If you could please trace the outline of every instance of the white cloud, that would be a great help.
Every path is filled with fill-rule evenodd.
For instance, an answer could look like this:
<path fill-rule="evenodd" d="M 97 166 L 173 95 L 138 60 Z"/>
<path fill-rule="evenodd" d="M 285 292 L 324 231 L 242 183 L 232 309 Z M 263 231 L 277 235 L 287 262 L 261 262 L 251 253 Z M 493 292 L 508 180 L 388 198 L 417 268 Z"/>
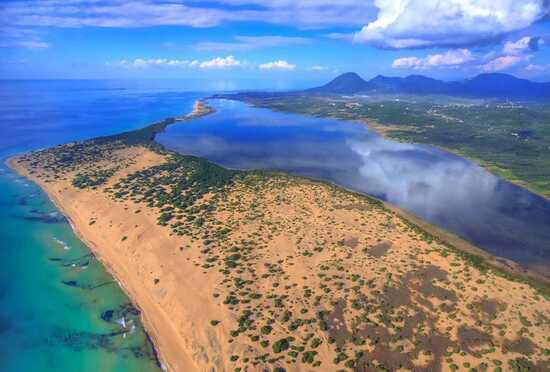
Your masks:
<path fill-rule="evenodd" d="M 543 40 L 539 38 L 527 37 L 523 37 L 515 42 L 509 41 L 505 43 L 503 49 L 503 53 L 510 55 L 517 55 L 532 51 L 537 51 L 542 44 L 543 44 Z"/>
<path fill-rule="evenodd" d="M 326 35 L 329 39 L 337 40 L 352 41 L 354 40 L 354 36 L 353 34 L 345 33 L 334 32 Z"/>
<path fill-rule="evenodd" d="M 132 60 L 121 60 L 115 65 L 128 68 L 141 68 L 143 69 L 152 67 L 165 68 L 176 67 L 183 68 L 187 67 L 189 68 L 212 69 L 228 69 L 242 66 L 245 64 L 231 56 L 226 57 L 219 57 L 209 60 L 204 61 L 192 60 L 194 61 L 161 58 L 153 59 L 147 59 L 139 58 Z"/>
<path fill-rule="evenodd" d="M 365 26 L 354 37 L 355 41 L 380 47 L 397 48 L 427 47 L 440 45 L 457 46 L 486 41 L 510 32 L 526 28 L 541 19 L 549 13 L 549 7 L 545 0 L 406 0 L 375 0 L 374 2 L 379 11 L 376 19 Z"/>
<path fill-rule="evenodd" d="M 537 64 L 528 64 L 525 69 L 530 72 L 536 73 L 540 73 L 548 71 L 550 71 L 550 64 L 543 64 L 545 65 Z"/>
<path fill-rule="evenodd" d="M 233 56 L 229 56 L 224 58 L 220 57 L 205 61 L 199 64 L 198 66 L 203 69 L 224 69 L 238 67 L 242 65 L 242 63 L 234 58 Z"/>
<path fill-rule="evenodd" d="M 46 42 L 41 39 L 41 33 L 32 29 L 13 27 L 0 27 L 0 35 L 3 40 L 0 43 L 0 48 L 14 48 L 37 49 L 46 49 L 50 47 L 50 43 Z M 0 23 L 1 21 L 1 12 L 2 10 L 0 6 Z"/>
<path fill-rule="evenodd" d="M 269 47 L 289 46 L 298 45 L 305 45 L 311 42 L 309 38 L 299 37 L 273 36 L 237 36 L 235 38 L 236 42 L 201 42 L 194 45 L 194 49 L 204 51 L 244 51 L 253 49 L 257 49 Z"/>
<path fill-rule="evenodd" d="M 314 65 L 309 68 L 313 71 L 325 71 L 329 68 L 319 65 Z"/>
<path fill-rule="evenodd" d="M 423 64 L 422 59 L 415 57 L 403 57 L 401 58 L 395 59 L 392 64 L 392 68 L 417 69 L 420 69 Z"/>
<path fill-rule="evenodd" d="M 375 9 L 371 1 L 342 0 L 338 1 L 320 0 L 211 0 L 206 6 L 202 0 L 170 1 L 146 0 L 32 0 L 18 0 L 0 4 L 0 23 L 4 26 L 99 27 L 118 27 L 122 28 L 158 26 L 163 25 L 201 27 L 213 27 L 226 22 L 259 21 L 296 27 L 317 27 L 350 26 L 359 27 L 374 17 Z M 228 9 L 227 5 L 237 5 Z"/>
<path fill-rule="evenodd" d="M 279 61 L 267 62 L 269 63 L 260 64 L 259 67 L 262 70 L 273 70 L 288 71 L 292 71 L 296 68 L 296 64 L 290 64 L 286 61 L 282 60 L 277 60 Z"/>
<path fill-rule="evenodd" d="M 190 62 L 185 60 L 180 60 L 160 58 L 154 59 L 146 59 L 138 58 L 133 60 L 122 60 L 118 62 L 118 65 L 122 67 L 140 68 L 159 67 L 184 67 L 189 66 Z"/>
<path fill-rule="evenodd" d="M 506 56 L 501 56 L 494 59 L 483 65 L 482 68 L 484 71 L 491 72 L 501 71 L 506 70 L 518 64 L 518 63 L 527 61 L 533 56 L 529 55 L 525 56 L 520 56 L 504 55 Z"/>
<path fill-rule="evenodd" d="M 17 41 L 13 41 L 0 44 L 0 48 L 15 48 L 36 49 L 46 49 L 50 47 L 49 43 L 38 40 L 15 40 Z"/>
<path fill-rule="evenodd" d="M 444 53 L 427 55 L 429 56 L 423 58 L 413 57 L 407 57 L 399 58 L 393 61 L 392 66 L 394 68 L 412 69 L 419 70 L 424 70 L 436 68 L 454 68 L 471 62 L 476 59 L 468 49 L 457 49 L 455 50 L 450 50 Z"/>

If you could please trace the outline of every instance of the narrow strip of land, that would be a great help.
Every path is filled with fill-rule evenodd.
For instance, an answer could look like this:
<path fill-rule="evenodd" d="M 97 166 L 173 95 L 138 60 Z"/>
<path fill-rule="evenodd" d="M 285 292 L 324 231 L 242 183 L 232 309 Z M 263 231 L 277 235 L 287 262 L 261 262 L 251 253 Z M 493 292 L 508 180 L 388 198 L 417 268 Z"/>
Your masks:
<path fill-rule="evenodd" d="M 279 173 L 232 171 L 202 159 L 168 152 L 153 141 L 155 134 L 171 124 L 211 112 L 207 106 L 197 104 L 193 115 L 183 118 L 170 118 L 140 130 L 24 154 L 11 159 L 9 165 L 41 186 L 71 221 L 76 232 L 111 271 L 143 313 L 145 323 L 164 362 L 171 371 L 233 370 L 238 371 L 269 369 L 274 371 L 406 369 L 425 370 L 456 370 L 460 368 L 549 370 L 550 290 L 544 281 L 535 281 L 511 263 L 499 262 L 452 236 L 431 228 L 375 199 L 347 191 L 329 184 Z"/>

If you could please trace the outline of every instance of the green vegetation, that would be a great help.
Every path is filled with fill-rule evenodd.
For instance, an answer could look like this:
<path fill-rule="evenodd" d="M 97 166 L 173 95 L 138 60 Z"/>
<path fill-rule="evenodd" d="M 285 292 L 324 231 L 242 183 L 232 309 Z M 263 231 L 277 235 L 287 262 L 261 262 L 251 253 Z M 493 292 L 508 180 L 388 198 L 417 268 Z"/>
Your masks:
<path fill-rule="evenodd" d="M 83 189 L 89 187 L 94 188 L 105 183 L 120 167 L 110 167 L 110 168 L 93 171 L 82 173 L 77 173 L 74 178 L 72 182 L 73 186 Z"/>
<path fill-rule="evenodd" d="M 276 353 L 280 353 L 288 349 L 290 345 L 289 341 L 286 337 L 275 342 L 272 346 L 273 352 Z"/>
<path fill-rule="evenodd" d="M 200 227 L 204 224 L 208 214 L 212 213 L 213 207 L 207 203 L 195 204 L 209 192 L 217 193 L 221 191 L 231 183 L 237 172 L 220 167 L 199 158 L 172 154 L 168 162 L 132 174 L 122 179 L 109 190 L 115 199 L 120 200 L 130 199 L 147 204 L 148 207 L 158 208 L 160 212 L 158 219 L 160 225 L 167 226 L 170 222 L 173 232 L 179 235 L 187 235 L 192 226 Z M 227 257 L 226 263 L 227 267 L 234 267 L 239 258 L 238 254 Z M 225 234 L 221 230 L 219 234 Z"/>
<path fill-rule="evenodd" d="M 452 100 L 441 97 L 420 98 L 416 97 L 403 97 L 399 100 L 382 97 L 366 99 L 330 99 L 326 97 L 310 96 L 281 96 L 273 98 L 261 98 L 239 95 L 238 98 L 249 102 L 255 105 L 281 111 L 293 112 L 320 117 L 324 117 L 371 122 L 372 127 L 382 132 L 387 136 L 400 141 L 436 145 L 472 159 L 492 172 L 508 180 L 522 185 L 546 197 L 550 197 L 550 105 L 534 104 L 517 104 L 490 102 Z"/>
<path fill-rule="evenodd" d="M 215 274 L 217 279 L 210 298 L 221 311 L 230 313 L 221 326 L 219 320 L 209 319 L 205 322 L 212 332 L 225 334 L 225 340 L 235 346 L 247 345 L 246 352 L 236 346 L 228 356 L 236 370 L 285 370 L 280 366 L 302 363 L 318 370 L 380 370 L 415 369 L 411 361 L 423 355 L 430 357 L 426 370 L 437 370 L 446 356 L 449 369 L 455 369 L 451 357 L 454 353 L 479 358 L 485 353 L 492 353 L 505 342 L 508 350 L 530 350 L 530 334 L 540 322 L 549 322 L 533 316 L 530 307 L 514 313 L 514 319 L 504 319 L 499 302 L 470 298 L 466 310 L 462 309 L 464 288 L 476 283 L 481 291 L 494 281 L 493 270 L 484 260 L 460 251 L 388 209 L 378 200 L 324 183 L 280 173 L 231 171 L 195 157 L 170 153 L 149 143 L 151 131 L 137 132 L 98 141 L 92 140 L 74 147 L 88 156 L 83 158 L 68 145 L 30 155 L 27 161 L 45 165 L 64 153 L 74 160 L 63 165 L 82 174 L 107 176 L 97 188 L 122 205 L 128 206 L 128 214 L 142 210 L 157 216 L 157 223 L 167 228 L 181 242 L 172 254 L 184 256 L 189 249 L 194 249 L 191 263 L 206 275 Z M 118 153 L 114 149 L 129 147 L 126 143 L 145 145 L 164 156 L 164 163 L 122 175 L 107 174 L 113 162 L 97 153 L 105 150 L 110 158 Z M 391 235 L 413 239 L 401 247 L 401 255 L 390 256 L 380 243 Z M 526 328 L 525 335 L 510 335 L 496 321 L 503 322 L 515 321 Z M 516 370 L 534 366 L 528 357 L 504 362 Z M 291 253 L 281 249 L 274 239 L 279 236 L 292 236 Z M 436 257 L 434 251 L 450 262 L 451 270 L 445 270 L 428 261 Z M 297 274 L 294 265 L 305 265 L 303 260 L 314 266 Z M 335 218 L 343 211 L 353 218 L 354 222 Z M 158 278 L 150 278 L 159 290 L 166 284 Z M 127 151 L 129 158 L 120 160 L 123 164 L 131 163 L 132 151 Z M 472 339 L 479 343 L 474 351 L 468 348 Z M 311 223 L 312 209 L 316 211 L 316 223 Z M 495 338 L 492 328 L 505 333 Z M 478 371 L 486 364 L 471 363 Z M 533 291 L 525 291 L 526 296 L 539 296 Z M 448 328 L 439 327 L 440 321 L 448 322 Z M 330 359 L 325 359 L 327 350 L 331 353 Z M 101 186 L 110 179 L 109 187 Z M 497 356 L 487 355 L 487 361 Z"/>

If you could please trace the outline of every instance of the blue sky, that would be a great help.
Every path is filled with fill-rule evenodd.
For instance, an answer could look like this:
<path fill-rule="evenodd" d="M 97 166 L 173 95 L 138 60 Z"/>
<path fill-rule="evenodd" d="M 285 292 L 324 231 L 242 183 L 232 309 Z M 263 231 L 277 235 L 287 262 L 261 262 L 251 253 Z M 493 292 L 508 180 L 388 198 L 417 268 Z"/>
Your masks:
<path fill-rule="evenodd" d="M 91 78 L 161 78 L 253 82 L 264 86 L 306 85 L 327 80 L 342 72 L 355 71 L 367 79 L 380 74 L 394 76 L 421 74 L 446 79 L 459 79 L 485 72 L 505 72 L 536 80 L 550 80 L 550 3 L 546 0 L 221 0 L 204 1 L 193 0 L 2 0 L 0 4 L 0 79 Z"/>

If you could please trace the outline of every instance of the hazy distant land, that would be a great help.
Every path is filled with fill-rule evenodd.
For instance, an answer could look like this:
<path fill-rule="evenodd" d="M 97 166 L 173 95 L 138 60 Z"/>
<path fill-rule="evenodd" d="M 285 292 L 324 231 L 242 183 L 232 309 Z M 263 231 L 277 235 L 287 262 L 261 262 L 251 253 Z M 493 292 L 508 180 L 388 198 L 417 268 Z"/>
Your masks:
<path fill-rule="evenodd" d="M 170 124 L 185 125 L 185 121 L 210 112 L 201 102 L 188 117 L 171 118 L 137 131 L 70 144 L 21 155 L 10 160 L 11 167 L 39 184 L 70 219 L 76 232 L 105 264 L 143 312 L 144 321 L 168 370 L 260 370 L 265 367 L 272 371 L 409 369 L 422 370 L 549 370 L 550 345 L 550 289 L 544 280 L 533 278 L 511 263 L 490 257 L 459 239 L 429 227 L 374 199 L 324 183 L 279 173 L 230 171 L 193 156 L 185 156 L 166 151 L 153 141 L 155 134 Z"/>

